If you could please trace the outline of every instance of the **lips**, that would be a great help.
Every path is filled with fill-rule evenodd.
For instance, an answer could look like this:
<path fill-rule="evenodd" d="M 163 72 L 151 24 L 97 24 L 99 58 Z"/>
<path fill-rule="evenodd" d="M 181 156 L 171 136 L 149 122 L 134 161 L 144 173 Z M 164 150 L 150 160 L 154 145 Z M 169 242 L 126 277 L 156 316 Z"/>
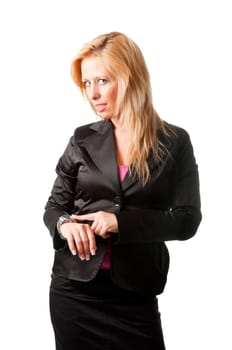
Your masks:
<path fill-rule="evenodd" d="M 107 104 L 98 104 L 94 106 L 95 110 L 99 112 L 103 112 L 105 109 Z"/>

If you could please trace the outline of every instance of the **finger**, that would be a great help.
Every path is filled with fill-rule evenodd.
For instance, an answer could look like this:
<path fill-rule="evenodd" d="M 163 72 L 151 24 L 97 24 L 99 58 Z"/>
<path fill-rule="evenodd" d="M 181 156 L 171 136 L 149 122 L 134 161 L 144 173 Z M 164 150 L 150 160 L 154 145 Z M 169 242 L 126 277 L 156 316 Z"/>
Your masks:
<path fill-rule="evenodd" d="M 99 224 L 97 221 L 93 221 L 92 225 L 91 223 L 91 227 L 93 231 L 93 232 L 98 233 L 96 231 Z"/>
<path fill-rule="evenodd" d="M 83 224 L 85 225 L 78 225 L 79 227 L 79 234 L 77 237 L 79 246 L 78 247 L 78 251 L 81 258 L 82 259 L 90 260 L 90 243 L 89 236 L 91 233 L 91 229 L 89 225 Z M 78 239 L 79 237 L 80 239 L 80 240 Z"/>
<path fill-rule="evenodd" d="M 81 260 L 85 260 L 85 250 L 83 244 L 82 238 L 79 232 L 76 232 L 74 236 L 74 240 L 76 248 L 78 255 Z"/>
<path fill-rule="evenodd" d="M 91 213 L 91 214 L 78 215 L 74 215 L 73 213 L 72 217 L 73 219 L 81 221 L 87 220 L 91 220 L 91 221 L 95 219 L 95 213 Z"/>
<path fill-rule="evenodd" d="M 94 227 L 93 224 L 91 227 L 95 233 L 96 234 L 99 236 L 101 236 L 103 238 L 107 238 L 111 235 L 108 232 L 108 230 L 106 226 L 104 224 L 104 226 L 100 223 L 95 223 Z"/>
<path fill-rule="evenodd" d="M 82 235 L 82 241 L 84 252 L 84 257 L 88 262 L 90 259 L 90 253 L 89 240 L 88 236 L 86 232 L 85 231 Z"/>
<path fill-rule="evenodd" d="M 110 234 L 107 232 L 102 235 L 100 236 L 104 239 L 106 239 L 110 237 Z"/>
<path fill-rule="evenodd" d="M 74 254 L 74 257 L 77 253 L 75 241 L 72 235 L 67 235 L 67 241 L 69 249 L 73 256 Z"/>
<path fill-rule="evenodd" d="M 92 229 L 95 234 L 99 235 L 100 233 L 101 228 L 101 224 L 97 221 L 94 221 L 91 226 Z"/>
<path fill-rule="evenodd" d="M 95 235 L 91 227 L 89 225 L 87 228 L 87 233 L 89 241 L 89 247 L 91 255 L 94 256 L 96 253 L 96 248 L 97 250 L 96 243 Z"/>

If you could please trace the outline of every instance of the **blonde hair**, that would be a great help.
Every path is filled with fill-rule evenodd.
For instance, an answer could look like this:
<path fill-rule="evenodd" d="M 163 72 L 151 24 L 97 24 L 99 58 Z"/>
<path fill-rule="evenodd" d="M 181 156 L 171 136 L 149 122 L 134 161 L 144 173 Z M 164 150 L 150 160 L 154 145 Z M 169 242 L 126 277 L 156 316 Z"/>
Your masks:
<path fill-rule="evenodd" d="M 82 82 L 81 71 L 81 64 L 83 59 L 92 55 L 101 58 L 106 68 L 111 75 L 117 79 L 118 85 L 118 91 L 115 115 L 120 114 L 120 122 L 130 131 L 130 143 L 127 162 L 132 165 L 130 170 L 134 170 L 144 185 L 148 181 L 150 174 L 147 159 L 151 150 L 155 159 L 158 163 L 162 162 L 166 153 L 167 153 L 165 148 L 158 138 L 157 132 L 160 131 L 168 135 L 168 130 L 163 121 L 161 120 L 153 106 L 150 77 L 143 54 L 140 49 L 132 40 L 122 33 L 116 32 L 112 32 L 97 37 L 84 45 L 77 55 L 72 64 L 71 69 L 71 73 L 74 81 L 85 96 L 85 88 Z"/>

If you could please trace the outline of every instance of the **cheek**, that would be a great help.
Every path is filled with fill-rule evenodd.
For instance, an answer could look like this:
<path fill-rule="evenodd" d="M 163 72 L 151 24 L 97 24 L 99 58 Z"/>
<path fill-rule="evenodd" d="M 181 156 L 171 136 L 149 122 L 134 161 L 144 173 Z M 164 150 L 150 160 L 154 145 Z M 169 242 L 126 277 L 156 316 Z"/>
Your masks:
<path fill-rule="evenodd" d="M 90 92 L 89 94 L 86 90 L 84 94 L 84 95 L 88 103 L 92 106 L 92 100 L 90 94 Z"/>
<path fill-rule="evenodd" d="M 109 95 L 108 95 L 111 102 L 112 105 L 113 103 L 113 106 L 116 102 L 117 96 L 117 91 L 114 89 L 112 89 L 109 93 Z"/>
<path fill-rule="evenodd" d="M 90 94 L 89 94 L 87 89 L 86 91 L 85 89 L 84 94 L 88 101 L 90 101 Z"/>

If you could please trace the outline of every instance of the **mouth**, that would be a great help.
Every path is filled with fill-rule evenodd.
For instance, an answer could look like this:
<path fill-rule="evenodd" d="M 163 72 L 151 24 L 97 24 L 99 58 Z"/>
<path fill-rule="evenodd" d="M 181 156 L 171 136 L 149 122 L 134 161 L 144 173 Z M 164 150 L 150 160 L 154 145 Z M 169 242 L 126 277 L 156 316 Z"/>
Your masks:
<path fill-rule="evenodd" d="M 94 105 L 95 110 L 99 112 L 103 112 L 106 108 L 107 104 L 96 104 L 98 105 Z"/>

